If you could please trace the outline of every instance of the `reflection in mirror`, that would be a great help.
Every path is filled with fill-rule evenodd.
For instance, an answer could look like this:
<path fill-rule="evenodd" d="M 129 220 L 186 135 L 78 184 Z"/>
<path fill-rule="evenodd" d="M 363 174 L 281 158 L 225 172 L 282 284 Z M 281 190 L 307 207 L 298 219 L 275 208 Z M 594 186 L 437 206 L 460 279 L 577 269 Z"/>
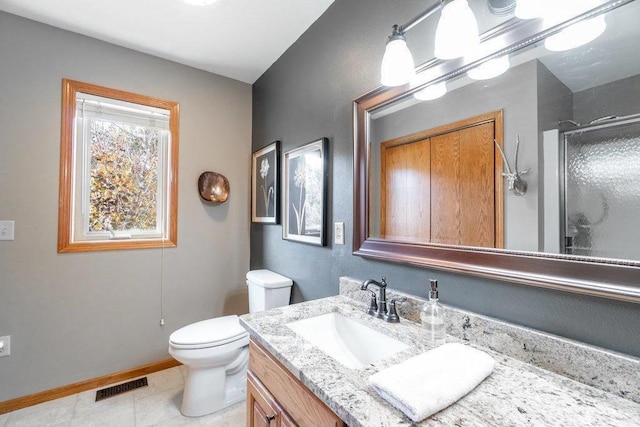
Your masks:
<path fill-rule="evenodd" d="M 542 40 L 509 56 L 508 70 L 495 78 L 475 80 L 466 72 L 446 80 L 447 93 L 435 100 L 424 101 L 410 93 L 369 112 L 369 176 L 368 237 L 402 242 L 440 244 L 576 255 L 640 261 L 636 243 L 640 237 L 640 191 L 637 185 L 640 168 L 640 123 L 640 88 L 640 58 L 636 53 L 640 29 L 635 23 L 640 17 L 640 3 L 632 2 L 606 14 L 606 32 L 582 47 L 560 52 L 550 51 Z M 503 144 L 506 156 L 512 163 L 518 136 L 520 140 L 518 159 L 520 171 L 530 168 L 527 193 L 517 198 L 504 185 L 502 158 L 492 139 Z M 489 114 L 500 111 L 499 130 L 495 120 L 486 126 L 489 131 L 472 132 Z M 427 68 L 423 81 L 433 81 L 435 74 Z M 467 230 L 472 230 L 482 237 L 471 236 Z"/>
<path fill-rule="evenodd" d="M 499 248 L 503 247 L 503 198 L 502 163 L 496 156 L 495 144 L 500 144 L 502 140 L 502 111 L 497 111 L 393 139 L 386 139 L 378 144 L 379 150 L 371 151 L 372 171 L 370 183 L 373 195 L 372 200 L 380 200 L 379 209 L 373 208 L 370 217 L 371 234 L 381 238 L 419 243 L 434 243 Z M 386 122 L 380 120 L 371 128 L 371 137 L 375 142 L 378 135 L 383 136 Z M 472 215 L 466 207 L 472 207 Z"/>
<path fill-rule="evenodd" d="M 634 245 L 640 237 L 640 190 L 637 184 L 640 165 L 640 57 L 636 54 L 640 31 L 640 3 L 629 0 L 600 1 L 598 6 L 560 23 L 539 19 L 523 20 L 501 16 L 502 24 L 483 33 L 481 49 L 475 56 L 446 61 L 432 59 L 418 67 L 416 80 L 404 86 L 374 89 L 354 101 L 354 255 L 434 268 L 500 280 L 640 303 L 640 254 Z M 605 22 L 603 33 L 582 46 L 565 51 L 556 51 L 545 47 L 548 36 L 564 36 L 592 17 Z M 482 124 L 481 117 L 496 115 L 490 128 L 496 138 L 493 147 L 475 135 L 468 147 L 484 147 L 466 163 L 461 134 L 453 139 L 452 133 Z M 527 189 L 520 195 L 510 192 L 504 173 L 509 171 L 499 152 L 500 146 L 513 166 L 519 139 L 518 170 L 526 173 Z M 493 237 L 483 240 L 468 237 L 465 230 L 476 230 L 493 221 L 481 234 L 493 231 Z M 478 172 L 485 172 L 485 190 L 493 185 L 493 191 L 480 192 Z M 446 189 L 447 199 L 438 196 L 443 180 L 457 190 Z M 452 138 L 453 143 L 433 144 L 441 137 Z M 476 200 L 465 198 L 470 195 L 483 194 Z M 424 25 L 436 26 L 434 21 L 426 19 Z M 413 52 L 412 38 L 406 39 Z M 450 151 L 444 158 L 444 148 Z"/>

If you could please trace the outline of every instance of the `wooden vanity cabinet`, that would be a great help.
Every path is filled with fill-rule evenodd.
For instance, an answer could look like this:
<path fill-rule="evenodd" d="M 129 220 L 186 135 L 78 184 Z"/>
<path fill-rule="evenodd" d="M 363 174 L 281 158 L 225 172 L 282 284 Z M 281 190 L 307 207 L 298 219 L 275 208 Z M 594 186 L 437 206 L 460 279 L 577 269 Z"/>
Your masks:
<path fill-rule="evenodd" d="M 262 346 L 251 340 L 250 347 L 249 370 L 247 376 L 247 427 L 294 427 L 317 426 L 346 427 L 346 424 L 296 378 Z"/>
<path fill-rule="evenodd" d="M 247 381 L 247 425 L 256 427 L 261 426 L 278 427 L 283 425 L 282 418 L 283 412 L 271 394 L 267 391 L 259 380 L 258 381 L 249 371 Z"/>

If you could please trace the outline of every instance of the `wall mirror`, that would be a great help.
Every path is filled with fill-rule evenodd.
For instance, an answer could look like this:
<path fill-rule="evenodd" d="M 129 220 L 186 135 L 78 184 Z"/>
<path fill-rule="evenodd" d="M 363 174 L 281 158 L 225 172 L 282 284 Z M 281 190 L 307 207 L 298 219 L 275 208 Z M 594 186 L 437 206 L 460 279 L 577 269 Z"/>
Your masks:
<path fill-rule="evenodd" d="M 606 1 L 562 23 L 550 24 L 541 19 L 510 19 L 482 34 L 483 57 L 444 61 L 433 59 L 417 68 L 419 82 L 400 87 L 376 89 L 354 100 L 354 255 L 436 268 L 532 285 L 640 303 L 640 127 L 640 58 L 636 52 L 640 34 L 640 1 Z M 583 46 L 559 51 L 549 43 L 550 36 L 595 17 L 607 23 L 603 34 Z M 507 170 L 500 149 L 504 152 L 512 170 L 518 144 L 518 167 L 528 185 L 524 195 L 510 191 L 503 175 Z M 488 61 L 508 58 L 506 73 L 490 78 L 473 76 Z M 429 91 L 446 85 L 445 95 L 432 100 Z"/>

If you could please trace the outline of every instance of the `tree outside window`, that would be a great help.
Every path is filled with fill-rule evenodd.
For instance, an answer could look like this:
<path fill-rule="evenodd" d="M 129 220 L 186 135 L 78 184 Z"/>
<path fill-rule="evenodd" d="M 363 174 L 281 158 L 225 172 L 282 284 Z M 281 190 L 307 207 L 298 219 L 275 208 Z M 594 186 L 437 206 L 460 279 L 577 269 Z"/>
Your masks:
<path fill-rule="evenodd" d="M 177 150 L 178 104 L 79 82 L 63 80 L 63 134 L 61 146 L 61 199 L 59 217 L 59 252 L 67 252 L 176 246 L 177 241 Z"/>

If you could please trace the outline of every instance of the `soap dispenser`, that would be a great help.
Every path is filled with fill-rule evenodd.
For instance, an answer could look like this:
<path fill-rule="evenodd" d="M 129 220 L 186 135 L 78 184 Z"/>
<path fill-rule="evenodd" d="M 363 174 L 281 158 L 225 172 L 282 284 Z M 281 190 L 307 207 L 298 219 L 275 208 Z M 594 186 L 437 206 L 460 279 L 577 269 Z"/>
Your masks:
<path fill-rule="evenodd" d="M 438 285 L 437 280 L 432 279 L 430 282 L 429 300 L 423 305 L 420 316 L 422 325 L 425 329 L 428 337 L 432 345 L 437 346 L 445 343 L 445 326 L 444 309 L 438 301 Z"/>

